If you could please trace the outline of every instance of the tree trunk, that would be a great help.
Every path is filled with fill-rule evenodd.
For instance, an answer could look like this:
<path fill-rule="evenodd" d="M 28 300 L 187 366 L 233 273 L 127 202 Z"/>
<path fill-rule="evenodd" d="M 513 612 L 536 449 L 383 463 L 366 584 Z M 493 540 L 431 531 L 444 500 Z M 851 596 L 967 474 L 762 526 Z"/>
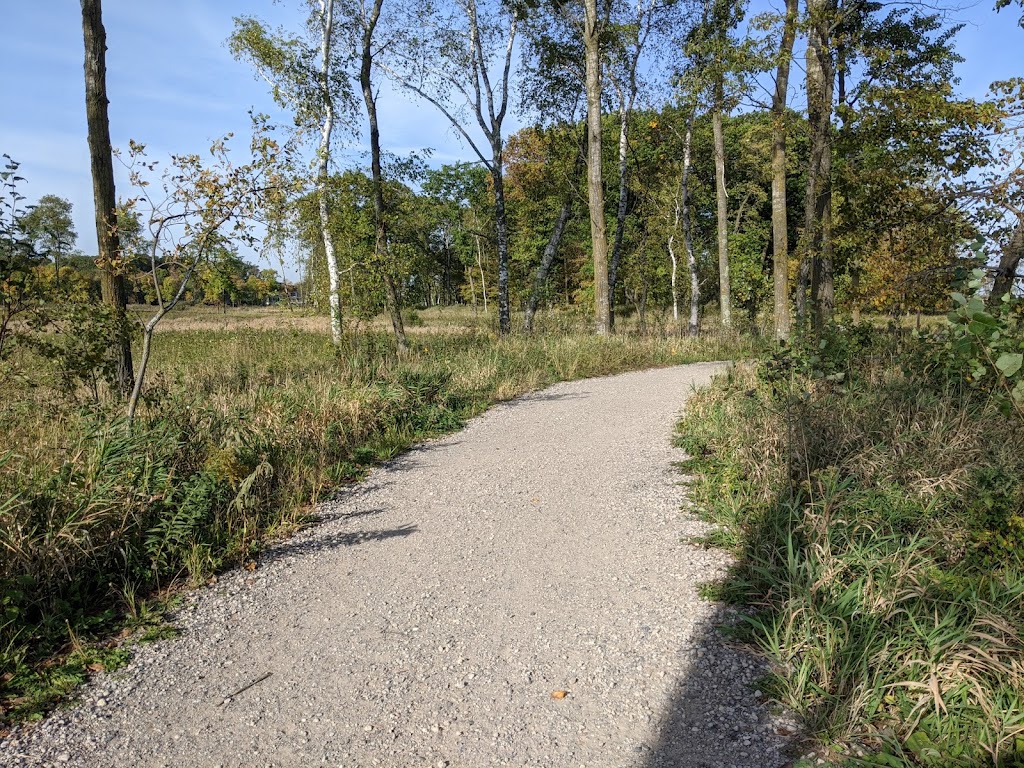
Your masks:
<path fill-rule="evenodd" d="M 483 257 L 481 239 L 479 235 L 475 235 L 475 239 L 477 248 L 477 264 L 480 274 L 483 310 L 485 317 L 488 313 L 488 300 L 486 280 L 483 264 Z"/>
<path fill-rule="evenodd" d="M 789 302 L 789 259 L 786 184 L 786 142 L 787 138 L 786 107 L 791 59 L 795 39 L 799 0 L 786 0 L 786 11 L 776 77 L 776 84 L 771 107 L 773 121 L 772 136 L 772 218 L 775 339 L 779 341 L 789 340 L 791 332 L 791 320 Z"/>
<path fill-rule="evenodd" d="M 509 241 L 503 178 L 501 144 L 497 143 L 494 148 L 494 166 L 491 171 L 494 188 L 495 206 L 495 223 L 497 239 L 498 263 L 498 327 L 500 335 L 508 335 L 511 331 L 511 325 L 509 291 Z"/>
<path fill-rule="evenodd" d="M 471 290 L 471 298 L 474 312 L 474 316 L 478 314 L 478 309 L 476 296 L 475 281 L 472 268 L 471 266 L 467 266 L 465 271 L 469 278 Z"/>
<path fill-rule="evenodd" d="M 1018 221 L 1009 241 L 1000 256 L 1000 261 L 995 274 L 995 280 L 988 301 L 990 307 L 998 306 L 1004 296 L 1010 292 L 1017 275 L 1017 270 L 1020 262 L 1024 256 L 1024 215 L 1018 215 Z"/>
<path fill-rule="evenodd" d="M 116 200 L 112 162 L 112 148 L 110 139 L 105 65 L 106 37 L 102 19 L 101 0 L 81 0 L 85 56 L 84 61 L 86 108 L 98 249 L 97 263 L 100 268 L 102 298 L 104 303 L 113 308 L 117 321 L 117 327 L 109 343 L 111 354 L 116 360 L 116 388 L 123 395 L 127 395 L 134 389 L 134 375 L 127 314 L 127 287 L 123 276 L 118 273 L 118 263 L 121 256 L 117 225 Z"/>
<path fill-rule="evenodd" d="M 595 330 L 598 335 L 608 335 L 611 330 L 609 295 L 608 248 L 604 213 L 604 197 L 602 173 L 601 78 L 600 43 L 599 39 L 600 29 L 596 0 L 585 0 L 584 44 L 585 48 L 587 105 L 588 150 L 587 167 L 589 209 L 591 228 L 594 275 L 595 315 Z"/>
<path fill-rule="evenodd" d="M 670 285 L 672 305 L 673 321 L 676 326 L 678 326 L 679 318 L 679 308 L 677 282 L 678 260 L 674 248 L 674 241 L 675 235 L 674 231 L 669 236 L 667 242 L 667 247 L 671 264 L 670 279 Z M 678 221 L 679 212 L 679 208 L 677 203 L 676 208 L 676 218 Z"/>
<path fill-rule="evenodd" d="M 628 200 L 628 119 L 630 110 L 624 101 L 620 109 L 620 126 L 618 152 L 619 195 L 616 215 L 616 220 L 610 264 L 608 281 L 609 299 L 609 328 L 614 331 L 615 317 L 615 291 L 617 283 L 618 271 L 622 253 Z"/>
<path fill-rule="evenodd" d="M 699 331 L 699 313 L 700 291 L 698 266 L 694 255 L 692 237 L 692 229 L 689 211 L 689 176 L 691 160 L 692 128 L 694 116 L 692 110 L 688 118 L 684 144 L 684 167 L 681 186 L 681 193 L 682 221 L 690 281 L 690 310 L 688 332 L 689 336 L 696 336 Z"/>
<path fill-rule="evenodd" d="M 723 96 L 722 92 L 723 86 L 721 80 L 716 83 L 715 106 L 713 113 L 713 123 L 717 213 L 717 239 L 719 270 L 720 318 L 722 327 L 731 327 L 731 304 L 728 251 L 728 202 L 725 175 L 725 157 L 722 108 Z"/>
<path fill-rule="evenodd" d="M 334 108 L 330 85 L 330 58 L 333 27 L 334 0 L 319 0 L 322 20 L 321 63 L 319 82 L 324 111 L 320 145 L 318 151 L 318 165 L 316 186 L 318 199 L 318 209 L 329 279 L 329 299 L 332 339 L 336 346 L 340 345 L 342 337 L 342 311 L 340 293 L 340 278 L 333 240 L 330 230 L 329 177 L 330 144 L 334 118 Z"/>
<path fill-rule="evenodd" d="M 379 18 L 383 0 L 375 0 L 368 19 L 364 22 L 360 76 L 360 83 L 368 116 L 371 153 L 371 180 L 374 203 L 375 235 L 374 259 L 385 286 L 385 306 L 390 317 L 399 353 L 404 353 L 409 349 L 401 315 L 400 300 L 390 258 L 383 194 L 383 184 L 379 129 L 375 99 L 372 88 L 372 55 L 373 35 Z"/>
<path fill-rule="evenodd" d="M 809 128 L 811 140 L 810 162 L 808 167 L 805 212 L 804 252 L 801 267 L 801 285 L 798 294 L 798 312 L 802 321 L 806 314 L 805 293 L 808 272 L 811 285 L 811 301 L 814 307 L 814 326 L 819 329 L 831 319 L 834 303 L 831 230 L 831 167 L 832 163 L 831 122 L 835 72 L 825 16 L 827 0 L 807 0 L 810 20 L 806 58 L 806 80 Z"/>
<path fill-rule="evenodd" d="M 545 284 L 565 227 L 571 212 L 571 201 L 565 200 L 562 205 L 536 274 L 533 287 L 527 303 L 524 320 L 524 329 L 529 333 L 533 328 L 533 319 L 538 307 L 540 296 Z"/>

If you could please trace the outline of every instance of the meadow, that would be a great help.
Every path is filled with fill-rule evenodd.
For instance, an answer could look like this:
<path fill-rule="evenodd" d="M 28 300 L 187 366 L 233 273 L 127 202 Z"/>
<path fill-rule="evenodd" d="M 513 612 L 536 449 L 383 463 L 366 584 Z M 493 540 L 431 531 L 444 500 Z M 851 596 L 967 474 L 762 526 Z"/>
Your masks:
<path fill-rule="evenodd" d="M 597 338 L 574 316 L 548 321 L 547 331 L 497 338 L 486 318 L 465 309 L 426 310 L 409 316 L 411 350 L 401 358 L 379 320 L 349 332 L 340 348 L 331 345 L 325 319 L 282 308 L 194 308 L 172 314 L 158 332 L 141 408 L 130 430 L 123 421 L 123 402 L 84 380 L 71 387 L 55 363 L 24 345 L 4 364 L 0 427 L 6 442 L 0 461 L 0 703 L 4 720 L 33 717 L 67 696 L 89 672 L 117 666 L 128 656 L 123 638 L 132 632 L 154 638 L 172 631 L 162 620 L 163 602 L 183 585 L 201 585 L 221 569 L 254 562 L 265 543 L 315 522 L 317 502 L 418 441 L 455 430 L 490 405 L 558 381 L 701 360 L 731 359 L 751 354 L 751 342 L 733 334 L 711 332 L 695 340 L 665 333 Z"/>

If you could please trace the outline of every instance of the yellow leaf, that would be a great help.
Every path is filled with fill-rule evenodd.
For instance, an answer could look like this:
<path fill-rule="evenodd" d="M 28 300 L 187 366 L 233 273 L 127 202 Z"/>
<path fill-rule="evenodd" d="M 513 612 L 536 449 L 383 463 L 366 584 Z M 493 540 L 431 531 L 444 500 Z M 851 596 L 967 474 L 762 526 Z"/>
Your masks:
<path fill-rule="evenodd" d="M 556 690 L 551 693 L 551 698 L 556 700 L 560 700 L 565 699 L 568 695 L 568 691 L 562 690 Z"/>

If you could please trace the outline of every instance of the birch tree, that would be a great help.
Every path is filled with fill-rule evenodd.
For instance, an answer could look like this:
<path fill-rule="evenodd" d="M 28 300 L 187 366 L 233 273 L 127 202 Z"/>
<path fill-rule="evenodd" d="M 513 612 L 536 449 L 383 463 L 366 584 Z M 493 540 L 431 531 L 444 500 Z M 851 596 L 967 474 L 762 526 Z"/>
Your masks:
<path fill-rule="evenodd" d="M 329 181 L 333 133 L 340 117 L 351 123 L 353 108 L 353 94 L 346 66 L 353 50 L 351 45 L 343 45 L 342 34 L 351 30 L 336 25 L 336 0 L 308 0 L 309 11 L 303 36 L 290 35 L 282 30 L 272 31 L 254 17 L 237 17 L 229 46 L 235 56 L 250 63 L 258 75 L 270 84 L 274 99 L 280 106 L 293 112 L 297 129 L 302 136 L 317 136 L 315 183 L 321 232 L 329 279 L 329 302 L 332 336 L 335 345 L 340 344 L 343 333 L 340 277 L 335 245 L 330 230 L 330 208 Z"/>
<path fill-rule="evenodd" d="M 399 85 L 427 102 L 440 112 L 467 144 L 490 174 L 493 187 L 495 236 L 498 260 L 498 329 L 503 335 L 511 332 L 511 310 L 509 296 L 509 235 L 504 185 L 504 124 L 510 105 L 510 86 L 519 21 L 515 10 L 499 0 L 456 0 L 450 5 L 438 6 L 429 1 L 413 3 L 404 9 L 407 14 L 407 29 L 422 30 L 422 34 L 410 33 L 394 41 L 389 61 L 380 65 Z"/>

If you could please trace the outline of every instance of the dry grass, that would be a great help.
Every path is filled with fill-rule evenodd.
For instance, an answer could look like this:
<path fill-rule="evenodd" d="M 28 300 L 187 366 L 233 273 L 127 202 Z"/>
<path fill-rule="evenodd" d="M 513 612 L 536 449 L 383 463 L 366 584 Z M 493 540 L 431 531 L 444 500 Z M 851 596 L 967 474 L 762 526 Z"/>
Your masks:
<path fill-rule="evenodd" d="M 12 716 L 31 714 L 63 694 L 50 659 L 67 653 L 70 636 L 76 645 L 108 630 L 119 614 L 135 612 L 140 596 L 180 579 L 201 583 L 211 572 L 254 555 L 265 540 L 302 524 L 313 501 L 329 490 L 359 477 L 369 464 L 390 458 L 419 439 L 453 430 L 487 406 L 557 381 L 690 361 L 732 358 L 750 351 L 739 337 L 719 335 L 701 339 L 553 334 L 498 339 L 486 329 L 467 327 L 457 312 L 423 312 L 430 324 L 400 359 L 390 335 L 367 330 L 348 334 L 336 350 L 325 332 L 306 330 L 293 322 L 323 322 L 273 308 L 224 313 L 198 307 L 177 317 L 157 333 L 150 377 L 136 423 L 130 433 L 118 419 L 121 404 L 111 400 L 92 402 L 89 391 L 62 391 L 49 363 L 24 350 L 5 373 L 5 399 L 0 402 L 0 426 L 11 452 L 0 455 L 0 708 Z"/>
<path fill-rule="evenodd" d="M 750 639 L 770 657 L 776 669 L 767 687 L 773 696 L 802 716 L 809 736 L 836 760 L 851 765 L 932 766 L 1015 766 L 1024 761 L 1024 519 L 1024 433 L 994 405 L 953 387 L 906 376 L 898 361 L 852 357 L 844 381 L 810 380 L 795 374 L 781 385 L 753 366 L 739 365 L 717 389 L 693 397 L 683 426 L 684 444 L 696 458 L 694 496 L 712 521 L 726 527 L 715 539 L 733 544 L 741 560 L 730 581 L 717 590 L 756 606 L 758 613 L 749 619 Z"/>

